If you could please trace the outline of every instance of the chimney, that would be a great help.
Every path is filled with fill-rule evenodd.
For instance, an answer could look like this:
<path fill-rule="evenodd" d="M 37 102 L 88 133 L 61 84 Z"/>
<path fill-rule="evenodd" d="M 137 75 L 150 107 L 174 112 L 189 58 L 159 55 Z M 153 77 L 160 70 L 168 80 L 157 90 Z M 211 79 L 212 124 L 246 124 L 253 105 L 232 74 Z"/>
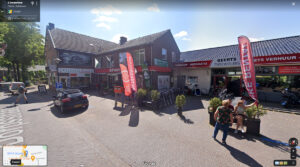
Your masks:
<path fill-rule="evenodd" d="M 46 27 L 50 30 L 51 30 L 55 28 L 55 24 L 51 23 L 48 23 L 50 24 Z"/>
<path fill-rule="evenodd" d="M 122 45 L 127 42 L 127 38 L 122 36 L 120 38 L 120 45 Z"/>

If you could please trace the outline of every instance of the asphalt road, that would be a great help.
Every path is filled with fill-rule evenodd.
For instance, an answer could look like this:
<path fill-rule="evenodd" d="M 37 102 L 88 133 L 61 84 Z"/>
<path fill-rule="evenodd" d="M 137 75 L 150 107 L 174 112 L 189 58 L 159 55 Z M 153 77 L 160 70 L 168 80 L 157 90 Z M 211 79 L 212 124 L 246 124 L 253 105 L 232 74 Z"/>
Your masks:
<path fill-rule="evenodd" d="M 0 123 L 1 127 L 0 134 L 0 145 L 12 143 L 22 145 L 48 145 L 48 166 L 96 167 L 122 167 L 130 166 L 134 167 L 153 166 L 172 167 L 227 166 L 273 166 L 274 159 L 290 159 L 289 148 L 278 142 L 286 143 L 292 137 L 300 138 L 300 115 L 271 112 L 261 118 L 261 137 L 245 136 L 238 134 L 229 133 L 226 147 L 211 138 L 214 128 L 208 124 L 209 117 L 207 111 L 208 102 L 199 98 L 188 99 L 188 104 L 184 109 L 185 120 L 177 117 L 175 107 L 170 107 L 158 113 L 151 111 L 126 110 L 122 111 L 113 109 L 114 101 L 109 98 L 104 98 L 89 94 L 90 108 L 85 111 L 79 110 L 62 114 L 57 111 L 53 106 L 50 95 L 40 95 L 33 89 L 28 94 L 30 104 L 19 104 L 16 108 L 12 104 L 15 98 L 4 94 L 0 95 Z M 222 131 L 216 138 L 221 142 Z M 2 158 L 2 149 L 0 154 Z M 298 155 L 300 151 L 298 147 Z"/>

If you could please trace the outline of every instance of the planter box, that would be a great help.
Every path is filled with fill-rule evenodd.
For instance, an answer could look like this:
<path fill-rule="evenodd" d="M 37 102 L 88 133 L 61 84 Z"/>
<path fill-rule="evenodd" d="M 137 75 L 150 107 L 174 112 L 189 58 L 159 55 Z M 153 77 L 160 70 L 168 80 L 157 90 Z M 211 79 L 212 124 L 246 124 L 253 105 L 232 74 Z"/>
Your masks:
<path fill-rule="evenodd" d="M 247 122 L 247 133 L 250 134 L 258 136 L 260 135 L 260 126 L 261 120 L 259 119 L 248 119 Z"/>
<path fill-rule="evenodd" d="M 208 109 L 209 117 L 209 124 L 213 126 L 215 126 L 216 122 L 214 119 L 214 112 L 210 112 Z"/>

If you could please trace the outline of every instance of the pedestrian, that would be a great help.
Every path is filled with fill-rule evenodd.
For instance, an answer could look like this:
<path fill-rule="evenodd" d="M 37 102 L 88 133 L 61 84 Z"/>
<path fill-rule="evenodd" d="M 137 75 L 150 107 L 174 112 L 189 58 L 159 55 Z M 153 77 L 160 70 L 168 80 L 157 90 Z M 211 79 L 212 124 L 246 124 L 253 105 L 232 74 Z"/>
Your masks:
<path fill-rule="evenodd" d="M 234 132 L 234 133 L 238 133 L 238 130 L 240 126 L 241 128 L 242 133 L 245 133 L 243 126 L 243 122 L 246 117 L 246 109 L 255 105 L 255 102 L 249 105 L 245 105 L 245 101 L 244 100 L 240 100 L 237 104 L 234 109 L 234 113 L 236 114 L 237 124 L 236 128 Z"/>
<path fill-rule="evenodd" d="M 25 103 L 28 104 L 28 102 L 27 98 L 25 94 L 27 90 L 25 89 L 27 88 L 25 88 L 21 85 L 19 83 L 18 88 L 18 94 L 19 94 L 15 102 L 15 105 L 18 103 L 21 98 L 25 98 L 23 99 L 27 102 Z"/>
<path fill-rule="evenodd" d="M 222 102 L 222 106 L 219 106 L 216 111 L 214 115 L 214 119 L 216 120 L 215 128 L 213 136 L 213 137 L 216 141 L 216 137 L 220 128 L 221 130 L 222 128 L 223 132 L 222 144 L 226 145 L 226 141 L 227 135 L 229 128 L 229 123 L 231 122 L 232 118 L 232 112 L 230 108 L 229 110 L 229 104 L 230 104 L 229 100 L 223 100 Z"/>

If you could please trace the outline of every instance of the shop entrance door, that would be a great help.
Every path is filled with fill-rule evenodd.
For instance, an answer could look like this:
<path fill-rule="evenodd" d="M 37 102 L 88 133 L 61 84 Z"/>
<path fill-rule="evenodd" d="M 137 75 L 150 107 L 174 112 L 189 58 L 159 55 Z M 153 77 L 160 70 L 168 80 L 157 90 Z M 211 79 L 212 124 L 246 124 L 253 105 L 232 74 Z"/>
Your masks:
<path fill-rule="evenodd" d="M 61 76 L 60 79 L 60 83 L 62 83 L 63 88 L 67 88 L 68 86 L 67 82 L 68 78 L 68 77 Z"/>
<path fill-rule="evenodd" d="M 223 88 L 227 88 L 228 77 L 225 75 L 215 75 L 213 78 L 213 89 L 214 87 L 213 91 L 215 95 L 217 95 L 221 89 L 222 90 Z"/>

